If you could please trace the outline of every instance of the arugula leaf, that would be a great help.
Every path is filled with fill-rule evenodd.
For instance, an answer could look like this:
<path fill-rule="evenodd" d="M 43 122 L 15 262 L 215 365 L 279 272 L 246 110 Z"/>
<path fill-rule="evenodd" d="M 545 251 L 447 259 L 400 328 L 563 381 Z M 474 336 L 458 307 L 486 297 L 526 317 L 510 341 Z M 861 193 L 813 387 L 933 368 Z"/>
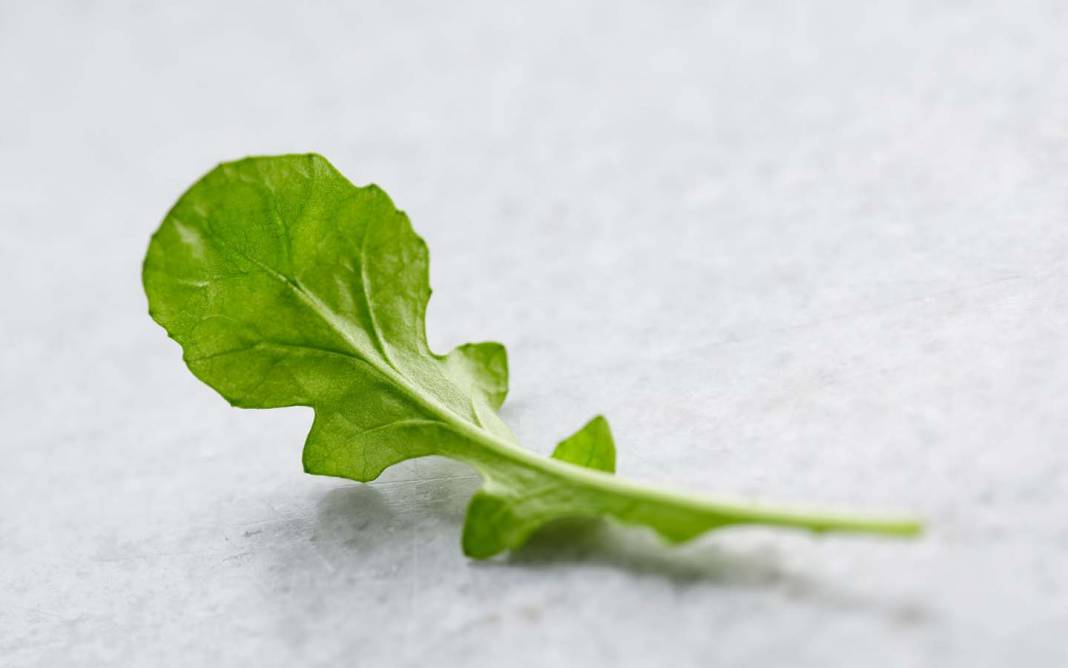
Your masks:
<path fill-rule="evenodd" d="M 542 524 L 561 518 L 609 516 L 628 524 L 649 526 L 671 542 L 686 541 L 710 529 L 739 524 L 761 524 L 808 529 L 915 535 L 920 525 L 909 518 L 871 518 L 770 508 L 677 493 L 635 484 L 615 477 L 615 446 L 606 420 L 598 416 L 558 446 L 550 459 L 525 451 L 496 413 L 509 389 L 505 347 L 491 342 L 462 345 L 443 356 L 432 352 L 426 343 L 424 314 L 430 294 L 427 246 L 384 192 L 375 186 L 356 187 L 318 154 L 250 158 L 220 165 L 194 184 L 177 202 L 151 239 L 142 276 L 152 316 L 182 347 L 189 370 L 238 408 L 312 407 L 316 416 L 303 449 L 306 472 L 370 482 L 393 464 L 416 456 L 443 455 L 472 465 L 485 481 L 469 505 L 461 542 L 466 555 L 483 558 L 520 545 Z"/>

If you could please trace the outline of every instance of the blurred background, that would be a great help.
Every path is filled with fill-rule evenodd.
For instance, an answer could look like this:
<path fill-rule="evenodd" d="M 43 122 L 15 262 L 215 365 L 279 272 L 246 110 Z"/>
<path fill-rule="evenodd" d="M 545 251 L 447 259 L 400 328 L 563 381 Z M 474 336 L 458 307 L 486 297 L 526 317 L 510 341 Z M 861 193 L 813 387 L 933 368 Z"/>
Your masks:
<path fill-rule="evenodd" d="M 1058 2 L 280 3 L 4 2 L 0 8 L 0 665 L 210 665 L 957 666 L 1068 666 L 1068 62 L 1068 8 Z M 872 509 L 916 510 L 928 519 L 929 534 L 914 543 L 738 528 L 671 550 L 643 532 L 599 524 L 551 528 L 515 555 L 477 564 L 459 553 L 460 520 L 478 480 L 466 467 L 433 459 L 405 463 L 368 486 L 303 475 L 299 458 L 310 410 L 237 411 L 189 374 L 174 343 L 147 316 L 139 269 L 149 236 L 178 195 L 216 163 L 248 154 L 320 151 L 356 184 L 379 183 L 407 213 L 432 250 L 429 338 L 438 351 L 467 340 L 499 339 L 510 348 L 513 389 L 502 413 L 526 445 L 543 452 L 599 411 L 614 425 L 622 475 L 696 490 Z"/>

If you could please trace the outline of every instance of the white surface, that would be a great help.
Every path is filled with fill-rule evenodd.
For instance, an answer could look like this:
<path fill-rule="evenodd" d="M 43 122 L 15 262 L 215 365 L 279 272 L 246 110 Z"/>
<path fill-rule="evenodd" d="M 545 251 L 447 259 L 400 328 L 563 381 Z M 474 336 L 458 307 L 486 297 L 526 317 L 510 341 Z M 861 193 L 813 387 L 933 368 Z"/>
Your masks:
<path fill-rule="evenodd" d="M 105 665 L 1068 666 L 1068 31 L 1063 3 L 799 3 L 535 5 L 376 4 L 346 9 L 300 3 L 24 3 L 0 4 L 0 337 L 0 665 Z M 529 446 L 544 451 L 598 411 L 610 417 L 619 443 L 622 475 L 713 492 L 923 512 L 931 529 L 918 543 L 734 529 L 673 551 L 640 532 L 598 526 L 557 528 L 514 557 L 476 564 L 459 553 L 461 513 L 477 482 L 465 468 L 433 459 L 403 465 L 367 487 L 302 474 L 298 461 L 309 412 L 233 410 L 182 366 L 177 348 L 146 315 L 138 268 L 149 235 L 177 194 L 216 162 L 252 153 L 320 150 L 357 183 L 379 182 L 409 214 L 433 251 L 430 335 L 437 348 L 493 337 L 510 346 L 513 388 L 504 415 Z"/>

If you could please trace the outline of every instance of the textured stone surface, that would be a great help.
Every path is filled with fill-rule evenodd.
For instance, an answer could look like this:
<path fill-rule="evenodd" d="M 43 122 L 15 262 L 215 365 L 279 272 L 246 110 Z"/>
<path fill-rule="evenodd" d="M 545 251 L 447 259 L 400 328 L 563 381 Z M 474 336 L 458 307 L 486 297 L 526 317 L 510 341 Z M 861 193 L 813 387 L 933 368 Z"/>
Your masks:
<path fill-rule="evenodd" d="M 0 305 L 0 665 L 185 665 L 1060 666 L 1068 664 L 1068 93 L 1068 17 L 1062 3 L 669 3 L 561 5 L 342 3 L 19 3 L 0 5 Z M 544 452 L 598 411 L 610 417 L 619 443 L 621 474 L 701 490 L 874 508 L 914 508 L 929 517 L 930 533 L 916 543 L 733 529 L 673 551 L 640 532 L 596 525 L 555 527 L 513 557 L 475 564 L 458 547 L 463 505 L 478 481 L 464 467 L 432 459 L 404 464 L 369 486 L 304 476 L 298 460 L 309 412 L 233 410 L 183 368 L 177 347 L 146 316 L 138 269 L 148 236 L 179 192 L 216 162 L 250 153 L 319 150 L 358 183 L 377 181 L 411 216 L 433 251 L 430 338 L 440 351 L 462 340 L 497 338 L 511 348 L 513 391 L 503 413 L 527 444 Z"/>

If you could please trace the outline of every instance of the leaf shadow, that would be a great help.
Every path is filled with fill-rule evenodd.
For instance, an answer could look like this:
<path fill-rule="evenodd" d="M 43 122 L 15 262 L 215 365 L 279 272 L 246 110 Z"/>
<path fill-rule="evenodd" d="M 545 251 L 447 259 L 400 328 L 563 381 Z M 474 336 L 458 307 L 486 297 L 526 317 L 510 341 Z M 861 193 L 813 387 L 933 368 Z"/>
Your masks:
<path fill-rule="evenodd" d="M 776 550 L 765 543 L 744 547 L 717 542 L 714 534 L 685 545 L 669 545 L 650 531 L 628 527 L 605 520 L 559 520 L 542 528 L 521 548 L 501 559 L 479 563 L 480 567 L 525 568 L 550 573 L 558 569 L 582 567 L 609 568 L 643 577 L 660 577 L 681 588 L 702 586 L 773 591 L 787 599 L 842 610 L 864 611 L 882 616 L 895 623 L 907 626 L 924 623 L 931 615 L 930 611 L 918 604 L 906 600 L 881 598 L 862 593 L 844 583 L 836 583 L 794 570 L 787 566 Z"/>
<path fill-rule="evenodd" d="M 554 576 L 573 569 L 610 569 L 635 576 L 661 578 L 682 589 L 701 586 L 772 591 L 788 599 L 817 605 L 875 613 L 905 626 L 924 622 L 931 614 L 925 608 L 907 601 L 881 598 L 859 592 L 847 583 L 834 583 L 790 568 L 768 540 L 740 546 L 734 541 L 716 541 L 714 534 L 682 546 L 670 546 L 649 531 L 602 520 L 560 520 L 540 528 L 522 548 L 486 561 L 470 561 L 471 568 L 506 572 L 517 569 Z M 323 543 L 333 545 L 331 561 L 359 561 L 372 568 L 401 545 L 407 546 L 427 536 L 455 534 L 455 547 L 442 544 L 438 548 L 459 557 L 459 535 L 467 502 L 479 482 L 467 468 L 452 462 L 423 460 L 418 477 L 374 484 L 339 487 L 324 494 L 318 505 L 315 533 Z"/>
<path fill-rule="evenodd" d="M 659 576 L 680 585 L 705 581 L 724 586 L 754 587 L 778 585 L 792 577 L 772 550 L 755 548 L 746 551 L 716 545 L 705 540 L 690 545 L 672 546 L 657 538 L 652 532 L 643 529 L 620 526 L 600 519 L 566 519 L 553 522 L 539 529 L 523 547 L 492 563 L 511 567 L 546 570 L 578 565 L 612 568 L 637 574 Z"/>

